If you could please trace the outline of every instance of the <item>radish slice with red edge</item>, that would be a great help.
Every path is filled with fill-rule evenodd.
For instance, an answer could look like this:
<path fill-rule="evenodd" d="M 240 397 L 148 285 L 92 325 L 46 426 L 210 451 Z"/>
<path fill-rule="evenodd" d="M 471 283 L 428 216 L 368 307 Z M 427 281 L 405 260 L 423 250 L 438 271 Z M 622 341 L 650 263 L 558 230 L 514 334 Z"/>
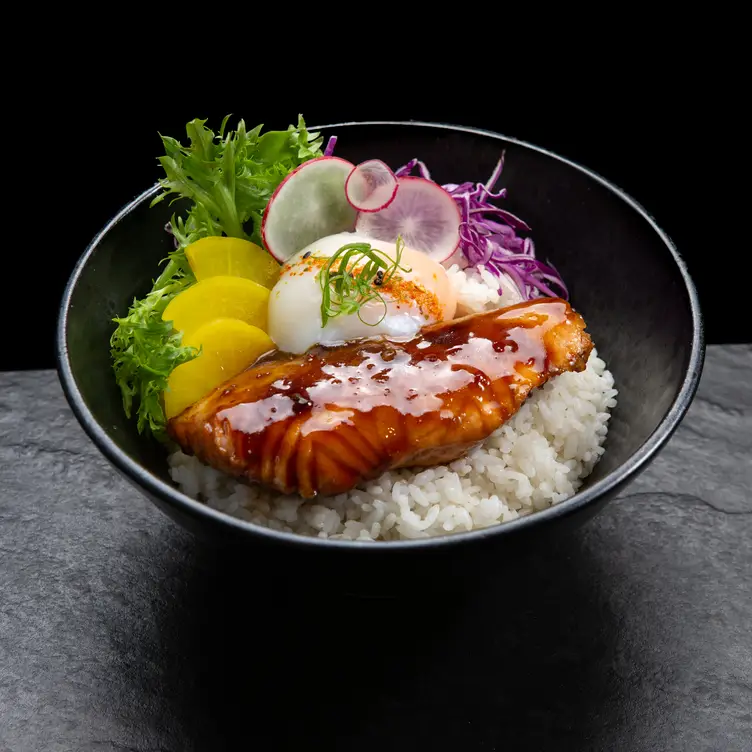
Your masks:
<path fill-rule="evenodd" d="M 398 189 L 397 179 L 392 171 L 382 160 L 373 159 L 361 163 L 354 168 L 348 177 L 345 186 L 346 198 L 356 210 L 363 212 L 378 212 L 389 206 L 394 199 Z"/>
<path fill-rule="evenodd" d="M 460 237 L 459 231 L 461 219 L 459 208 L 449 193 L 436 183 L 421 177 L 407 176 L 397 178 L 398 189 L 394 200 L 383 210 L 376 212 L 362 212 L 357 215 L 355 230 L 368 237 L 388 242 L 395 242 L 400 235 L 407 247 L 424 253 L 440 263 L 451 257 L 459 245 Z"/>
<path fill-rule="evenodd" d="M 357 213 L 347 200 L 344 187 L 346 179 L 355 167 L 351 162 L 338 157 L 322 156 L 305 162 L 293 171 L 280 183 L 268 203 L 263 216 L 261 230 L 263 245 L 276 260 L 283 263 L 304 247 L 329 235 L 353 230 Z"/>

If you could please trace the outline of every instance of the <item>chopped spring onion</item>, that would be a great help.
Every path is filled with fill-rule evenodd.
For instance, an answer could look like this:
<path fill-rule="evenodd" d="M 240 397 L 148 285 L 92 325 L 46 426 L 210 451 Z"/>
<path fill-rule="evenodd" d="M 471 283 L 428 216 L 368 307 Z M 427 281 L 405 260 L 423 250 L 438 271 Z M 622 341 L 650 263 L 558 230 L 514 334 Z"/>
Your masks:
<path fill-rule="evenodd" d="M 399 265 L 405 243 L 399 236 L 396 243 L 396 256 L 393 260 L 389 255 L 368 243 L 358 242 L 344 245 L 333 254 L 318 275 L 319 282 L 322 292 L 321 315 L 323 328 L 329 319 L 345 314 L 357 313 L 360 320 L 366 323 L 361 316 L 361 308 L 367 303 L 373 300 L 378 300 L 384 305 L 384 314 L 373 326 L 382 321 L 387 312 L 387 305 L 378 289 L 389 282 L 397 270 L 409 273 L 410 269 Z M 359 264 L 363 264 L 362 268 L 358 269 Z"/>

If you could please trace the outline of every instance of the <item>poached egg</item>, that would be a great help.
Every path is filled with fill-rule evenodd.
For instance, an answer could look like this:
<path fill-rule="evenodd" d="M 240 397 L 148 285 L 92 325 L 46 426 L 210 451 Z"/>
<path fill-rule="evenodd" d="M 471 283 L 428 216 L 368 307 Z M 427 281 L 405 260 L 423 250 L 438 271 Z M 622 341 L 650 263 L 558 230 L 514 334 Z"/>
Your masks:
<path fill-rule="evenodd" d="M 326 236 L 302 249 L 284 264 L 279 279 L 270 294 L 268 317 L 269 334 L 279 349 L 285 352 L 300 354 L 317 344 L 332 345 L 354 339 L 379 335 L 408 338 L 414 336 L 424 325 L 454 318 L 458 300 L 444 267 L 423 253 L 404 247 L 399 265 L 411 271 L 397 270 L 391 281 L 379 289 L 384 302 L 373 300 L 363 305 L 358 313 L 342 314 L 330 319 L 322 326 L 321 310 L 322 298 L 319 274 L 326 261 L 347 243 L 363 242 L 395 259 L 397 254 L 396 245 L 349 232 Z"/>

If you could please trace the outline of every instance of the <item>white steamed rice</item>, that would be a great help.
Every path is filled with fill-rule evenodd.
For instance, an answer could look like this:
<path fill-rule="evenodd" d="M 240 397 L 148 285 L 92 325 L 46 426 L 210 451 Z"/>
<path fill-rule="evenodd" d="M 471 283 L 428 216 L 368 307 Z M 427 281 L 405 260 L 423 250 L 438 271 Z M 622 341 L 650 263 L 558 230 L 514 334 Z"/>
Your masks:
<path fill-rule="evenodd" d="M 411 539 L 460 532 L 496 525 L 549 507 L 573 495 L 600 458 L 608 429 L 609 411 L 616 405 L 614 379 L 594 349 L 584 372 L 561 374 L 531 395 L 518 413 L 474 451 L 446 466 L 388 472 L 346 494 L 311 502 L 241 483 L 178 451 L 169 456 L 171 478 L 184 493 L 228 514 L 269 528 L 310 536 L 359 540 Z M 521 300 L 514 285 L 505 279 L 502 296 L 497 292 L 498 282 L 488 271 L 464 270 L 452 265 L 448 274 L 458 293 L 459 313 L 474 312 L 513 304 Z"/>

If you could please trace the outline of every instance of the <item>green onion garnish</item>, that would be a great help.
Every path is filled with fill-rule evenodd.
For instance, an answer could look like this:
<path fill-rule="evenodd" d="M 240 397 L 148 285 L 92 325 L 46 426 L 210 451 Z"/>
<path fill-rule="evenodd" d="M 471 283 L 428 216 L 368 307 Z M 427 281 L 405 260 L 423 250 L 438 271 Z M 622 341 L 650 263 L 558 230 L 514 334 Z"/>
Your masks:
<path fill-rule="evenodd" d="M 322 292 L 321 315 L 323 328 L 329 319 L 357 312 L 361 322 L 371 326 L 377 326 L 387 314 L 387 305 L 378 288 L 388 283 L 397 271 L 410 272 L 410 269 L 400 266 L 400 261 L 404 247 L 404 241 L 398 236 L 396 243 L 396 258 L 392 259 L 388 254 L 364 242 L 346 244 L 336 251 L 321 270 L 318 277 Z M 360 311 L 363 305 L 373 300 L 378 300 L 384 305 L 384 312 L 377 322 L 370 324 L 362 319 Z M 356 274 L 354 270 L 365 260 L 364 266 Z"/>

